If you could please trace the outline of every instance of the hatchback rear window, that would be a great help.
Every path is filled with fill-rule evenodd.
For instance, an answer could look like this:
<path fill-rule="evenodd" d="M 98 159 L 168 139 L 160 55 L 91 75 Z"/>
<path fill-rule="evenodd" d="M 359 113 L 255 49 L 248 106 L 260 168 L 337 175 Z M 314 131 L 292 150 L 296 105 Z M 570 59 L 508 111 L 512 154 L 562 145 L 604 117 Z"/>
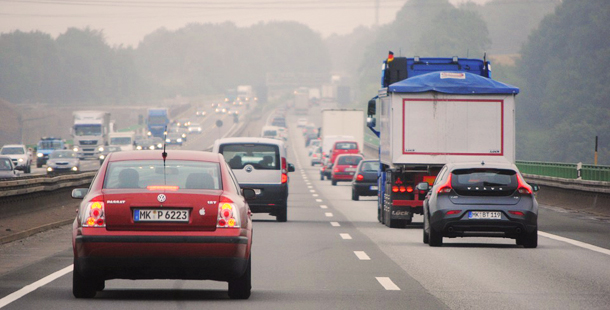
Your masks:
<path fill-rule="evenodd" d="M 364 162 L 361 167 L 361 171 L 366 172 L 377 172 L 379 168 L 379 162 Z"/>
<path fill-rule="evenodd" d="M 337 165 L 358 165 L 359 163 L 362 159 L 362 157 L 352 156 L 344 156 L 338 158 Z"/>
<path fill-rule="evenodd" d="M 250 165 L 257 169 L 280 170 L 280 159 L 279 148 L 277 145 L 269 144 L 245 143 L 241 144 L 225 144 L 220 146 L 219 151 L 224 157 L 227 162 L 232 169 L 243 169 L 246 165 Z"/>
<path fill-rule="evenodd" d="M 143 160 L 139 161 L 119 161 L 109 163 L 105 177 L 103 188 L 113 189 L 124 188 L 147 188 L 151 189 L 158 188 L 187 189 L 221 189 L 221 182 L 218 163 L 194 161 L 172 160 L 166 160 L 165 166 L 161 160 Z"/>
<path fill-rule="evenodd" d="M 349 150 L 358 149 L 357 145 L 356 143 L 348 142 L 343 142 L 341 143 L 337 143 L 335 147 L 335 149 L 340 150 Z"/>
<path fill-rule="evenodd" d="M 451 186 L 460 194 L 469 193 L 480 195 L 484 195 L 488 194 L 492 195 L 499 194 L 504 194 L 509 195 L 515 191 L 518 187 L 516 171 L 507 169 L 457 169 L 452 172 Z"/>

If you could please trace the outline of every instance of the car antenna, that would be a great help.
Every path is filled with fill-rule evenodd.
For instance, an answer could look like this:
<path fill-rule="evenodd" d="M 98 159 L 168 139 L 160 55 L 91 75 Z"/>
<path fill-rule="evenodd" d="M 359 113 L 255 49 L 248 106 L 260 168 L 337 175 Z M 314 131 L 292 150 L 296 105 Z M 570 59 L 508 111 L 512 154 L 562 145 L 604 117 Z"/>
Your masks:
<path fill-rule="evenodd" d="M 166 170 L 165 172 L 166 166 L 166 162 L 167 154 L 166 149 L 167 131 L 167 126 L 166 124 L 164 132 L 163 149 L 162 156 L 163 162 L 163 166 L 164 172 L 163 170 L 164 178 L 164 185 L 168 185 L 166 183 Z"/>

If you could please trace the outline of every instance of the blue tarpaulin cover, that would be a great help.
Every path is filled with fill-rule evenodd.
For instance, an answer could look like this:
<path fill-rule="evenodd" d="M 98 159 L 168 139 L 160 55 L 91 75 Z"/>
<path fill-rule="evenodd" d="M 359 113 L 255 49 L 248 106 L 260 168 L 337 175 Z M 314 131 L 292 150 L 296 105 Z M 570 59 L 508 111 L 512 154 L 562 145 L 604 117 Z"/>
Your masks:
<path fill-rule="evenodd" d="M 519 88 L 471 73 L 460 71 L 437 71 L 408 78 L 390 85 L 388 89 L 389 92 L 406 93 L 419 93 L 432 91 L 449 94 L 519 94 Z"/>

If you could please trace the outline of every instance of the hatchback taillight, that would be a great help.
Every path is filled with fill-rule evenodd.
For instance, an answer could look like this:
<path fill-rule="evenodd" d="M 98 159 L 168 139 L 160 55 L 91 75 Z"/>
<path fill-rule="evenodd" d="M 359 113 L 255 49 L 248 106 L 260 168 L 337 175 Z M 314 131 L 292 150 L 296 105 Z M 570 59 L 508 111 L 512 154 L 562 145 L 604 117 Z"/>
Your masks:
<path fill-rule="evenodd" d="M 362 181 L 364 178 L 365 177 L 361 174 L 358 174 L 356 178 L 357 181 Z"/>
<path fill-rule="evenodd" d="M 233 201 L 225 197 L 222 197 L 219 203 L 218 207 L 217 228 L 237 228 L 241 227 L 239 211 L 233 203 Z"/>
<path fill-rule="evenodd" d="M 106 227 L 105 216 L 105 206 L 103 201 L 100 196 L 95 198 L 88 202 L 85 209 L 81 215 L 80 220 L 81 218 L 81 225 L 84 227 Z"/>

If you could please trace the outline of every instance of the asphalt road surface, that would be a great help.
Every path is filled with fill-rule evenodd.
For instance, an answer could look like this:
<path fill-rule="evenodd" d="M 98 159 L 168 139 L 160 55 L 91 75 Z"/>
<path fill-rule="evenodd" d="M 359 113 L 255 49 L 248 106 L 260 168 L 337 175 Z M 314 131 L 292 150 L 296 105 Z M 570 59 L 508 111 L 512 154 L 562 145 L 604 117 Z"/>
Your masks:
<path fill-rule="evenodd" d="M 378 223 L 376 217 L 376 203 L 373 197 L 352 201 L 348 183 L 331 186 L 329 181 L 320 181 L 317 167 L 310 167 L 300 134 L 291 121 L 291 140 L 288 160 L 298 168 L 290 176 L 290 192 L 287 223 L 278 223 L 270 215 L 254 214 L 253 269 L 253 291 L 249 300 L 229 300 L 224 282 L 159 280 L 149 281 L 111 280 L 106 282 L 106 289 L 91 300 L 77 300 L 71 294 L 71 228 L 67 226 L 40 234 L 21 241 L 0 246 L 0 308 L 5 309 L 199 309 L 203 308 L 294 309 L 600 309 L 608 309 L 610 304 L 610 226 L 606 220 L 545 208 L 541 211 L 539 245 L 535 250 L 516 246 L 514 240 L 488 238 L 446 239 L 443 248 L 433 248 L 422 243 L 421 218 L 415 218 L 412 227 L 405 229 L 390 229 Z"/>

